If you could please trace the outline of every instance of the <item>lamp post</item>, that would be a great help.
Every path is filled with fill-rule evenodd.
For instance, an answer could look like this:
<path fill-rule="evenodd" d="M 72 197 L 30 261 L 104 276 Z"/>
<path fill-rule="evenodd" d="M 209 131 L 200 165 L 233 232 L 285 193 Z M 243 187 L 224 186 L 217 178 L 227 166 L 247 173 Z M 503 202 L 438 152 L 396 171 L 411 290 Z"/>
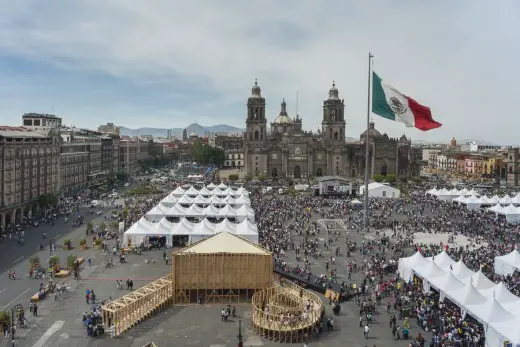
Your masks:
<path fill-rule="evenodd" d="M 237 334 L 238 342 L 238 347 L 243 347 L 243 338 L 241 330 L 241 320 L 239 320 L 238 335 Z"/>

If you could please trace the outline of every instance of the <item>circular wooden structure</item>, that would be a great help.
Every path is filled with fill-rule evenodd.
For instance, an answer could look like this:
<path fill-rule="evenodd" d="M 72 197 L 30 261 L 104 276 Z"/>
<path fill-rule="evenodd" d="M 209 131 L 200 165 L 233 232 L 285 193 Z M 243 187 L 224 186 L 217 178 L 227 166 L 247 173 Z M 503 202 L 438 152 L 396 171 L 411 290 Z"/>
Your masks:
<path fill-rule="evenodd" d="M 291 282 L 286 281 L 282 281 L 273 286 L 264 290 L 255 293 L 252 298 L 252 325 L 256 333 L 274 341 L 290 343 L 300 342 L 305 340 L 313 334 L 316 326 L 320 323 L 323 309 L 324 309 L 321 299 L 315 294 Z"/>

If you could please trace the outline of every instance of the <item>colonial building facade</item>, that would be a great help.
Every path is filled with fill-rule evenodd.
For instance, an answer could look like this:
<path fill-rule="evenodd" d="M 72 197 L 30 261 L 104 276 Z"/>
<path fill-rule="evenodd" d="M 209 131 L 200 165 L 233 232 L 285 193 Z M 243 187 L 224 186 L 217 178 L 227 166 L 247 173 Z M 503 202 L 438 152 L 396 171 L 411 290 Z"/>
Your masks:
<path fill-rule="evenodd" d="M 298 179 L 306 179 L 328 175 L 337 175 L 349 178 L 362 178 L 365 171 L 365 141 L 369 141 L 370 176 L 393 173 L 399 176 L 419 176 L 422 151 L 411 146 L 411 141 L 404 136 L 398 139 L 378 132 L 372 122 L 369 130 L 362 133 L 359 141 L 349 143 L 345 142 L 346 126 L 345 107 L 344 100 L 339 98 L 339 92 L 334 83 L 328 94 L 328 99 L 323 102 L 322 128 L 315 133 L 302 130 L 302 120 L 297 114 L 294 120 L 288 114 L 285 100 L 282 101 L 280 112 L 268 129 L 268 121 L 266 115 L 266 100 L 262 96 L 260 87 L 256 81 L 247 102 L 246 131 L 244 139 L 245 163 L 246 176 L 257 176 L 284 177 Z"/>

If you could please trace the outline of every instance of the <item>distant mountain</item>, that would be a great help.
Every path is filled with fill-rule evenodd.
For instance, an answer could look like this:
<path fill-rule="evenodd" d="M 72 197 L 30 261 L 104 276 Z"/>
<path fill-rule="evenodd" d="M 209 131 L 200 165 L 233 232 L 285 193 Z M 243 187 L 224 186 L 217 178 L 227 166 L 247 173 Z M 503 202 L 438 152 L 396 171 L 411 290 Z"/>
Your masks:
<path fill-rule="evenodd" d="M 166 137 L 168 134 L 168 130 L 171 131 L 172 136 L 177 137 L 182 137 L 182 135 L 184 128 L 172 128 L 168 129 L 164 128 L 144 128 L 132 129 L 121 126 L 120 129 L 120 134 L 123 136 L 138 136 L 151 135 L 154 137 Z M 192 123 L 186 127 L 188 135 L 195 133 L 199 136 L 203 136 L 207 133 L 216 133 L 220 132 L 239 133 L 245 131 L 245 129 L 239 128 L 224 124 L 220 124 L 211 126 L 202 126 L 196 123 Z"/>

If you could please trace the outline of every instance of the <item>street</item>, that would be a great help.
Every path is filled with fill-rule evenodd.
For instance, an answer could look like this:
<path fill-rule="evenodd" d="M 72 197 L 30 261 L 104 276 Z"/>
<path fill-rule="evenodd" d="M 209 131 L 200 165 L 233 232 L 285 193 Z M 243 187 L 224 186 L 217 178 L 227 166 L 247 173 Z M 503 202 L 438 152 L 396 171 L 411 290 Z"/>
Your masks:
<path fill-rule="evenodd" d="M 84 216 L 84 223 L 79 227 L 72 228 L 70 222 L 66 225 L 61 217 L 54 225 L 42 223 L 38 228 L 31 228 L 25 231 L 25 244 L 22 246 L 18 246 L 15 240 L 6 239 L 0 243 L 0 311 L 9 310 L 11 306 L 20 303 L 25 306 L 28 305 L 30 297 L 37 292 L 41 281 L 30 278 L 27 275 L 29 268 L 29 258 L 35 255 L 40 259 L 42 266 L 46 266 L 50 256 L 49 247 L 49 240 L 55 240 L 56 248 L 53 254 L 60 256 L 61 264 L 66 266 L 66 259 L 67 255 L 72 254 L 80 255 L 78 242 L 81 237 L 85 236 L 87 223 L 91 220 L 98 224 L 114 209 L 110 207 L 99 208 L 96 210 L 103 210 L 104 214 L 99 216 L 88 214 L 89 206 L 80 208 L 81 215 Z M 62 249 L 63 241 L 67 238 L 71 239 L 72 245 L 75 249 L 71 251 L 65 251 Z M 8 280 L 8 272 L 11 269 L 16 272 L 16 280 Z M 45 245 L 44 251 L 40 250 L 39 244 Z M 41 239 L 44 231 L 46 234 L 46 240 Z M 90 249 L 81 253 L 93 252 L 92 247 Z M 91 238 L 88 243 L 91 245 Z M 81 257 L 86 257 L 82 253 Z"/>

